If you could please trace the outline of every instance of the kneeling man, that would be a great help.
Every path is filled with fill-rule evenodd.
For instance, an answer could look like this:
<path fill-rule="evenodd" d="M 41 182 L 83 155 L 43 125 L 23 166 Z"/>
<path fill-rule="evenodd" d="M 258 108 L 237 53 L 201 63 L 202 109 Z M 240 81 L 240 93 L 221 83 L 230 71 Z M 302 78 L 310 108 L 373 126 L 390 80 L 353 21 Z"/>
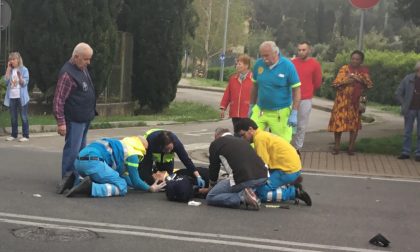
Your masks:
<path fill-rule="evenodd" d="M 257 189 L 257 194 L 263 202 L 272 201 L 270 202 L 290 200 L 295 198 L 299 198 L 309 206 L 312 204 L 310 196 L 304 191 L 299 183 L 295 186 L 291 185 L 298 179 L 301 174 L 301 169 L 302 167 L 299 155 L 294 147 L 287 141 L 280 137 L 260 129 L 254 121 L 248 118 L 240 119 L 235 126 L 235 133 L 245 139 L 250 143 L 254 144 L 256 153 L 268 167 L 269 171 L 269 177 L 266 184 Z M 284 193 L 284 188 L 278 188 L 282 186 L 287 186 L 288 193 Z"/>

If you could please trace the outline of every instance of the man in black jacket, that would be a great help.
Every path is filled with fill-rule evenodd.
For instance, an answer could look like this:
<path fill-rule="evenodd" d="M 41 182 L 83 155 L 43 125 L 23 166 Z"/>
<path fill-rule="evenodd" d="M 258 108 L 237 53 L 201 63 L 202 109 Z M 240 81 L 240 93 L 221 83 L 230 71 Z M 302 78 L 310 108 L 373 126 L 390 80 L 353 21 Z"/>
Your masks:
<path fill-rule="evenodd" d="M 218 128 L 215 133 L 215 139 L 211 144 L 209 149 L 210 157 L 209 175 L 210 185 L 210 190 L 206 198 L 208 204 L 210 205 L 234 208 L 241 208 L 259 210 L 259 201 L 254 192 L 253 189 L 265 183 L 267 179 L 267 169 L 262 161 L 257 155 L 248 142 L 240 138 L 236 138 L 230 133 L 228 129 L 224 129 Z M 229 178 L 217 182 L 221 164 L 222 164 L 229 175 Z"/>

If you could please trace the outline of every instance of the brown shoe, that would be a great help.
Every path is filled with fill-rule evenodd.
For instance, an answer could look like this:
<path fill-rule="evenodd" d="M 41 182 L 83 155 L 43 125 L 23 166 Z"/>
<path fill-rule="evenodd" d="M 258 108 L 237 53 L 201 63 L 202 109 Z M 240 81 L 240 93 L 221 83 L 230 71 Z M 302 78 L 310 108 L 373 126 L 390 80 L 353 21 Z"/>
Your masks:
<path fill-rule="evenodd" d="M 334 148 L 332 152 L 333 155 L 335 155 L 339 154 L 339 149 Z"/>
<path fill-rule="evenodd" d="M 251 188 L 246 188 L 244 189 L 244 193 L 245 203 L 246 209 L 251 210 L 259 210 L 260 206 L 260 205 L 259 201 L 257 197 Z"/>

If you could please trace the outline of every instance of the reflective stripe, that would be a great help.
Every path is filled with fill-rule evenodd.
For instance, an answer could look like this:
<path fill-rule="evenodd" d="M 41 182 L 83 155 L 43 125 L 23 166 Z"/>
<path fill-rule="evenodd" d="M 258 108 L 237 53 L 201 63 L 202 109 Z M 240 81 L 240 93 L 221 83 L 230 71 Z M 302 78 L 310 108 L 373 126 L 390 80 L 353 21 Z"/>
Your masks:
<path fill-rule="evenodd" d="M 118 187 L 114 186 L 115 190 L 115 194 L 116 196 L 120 195 L 120 191 Z"/>
<path fill-rule="evenodd" d="M 147 131 L 144 136 L 146 138 L 151 134 L 154 132 L 164 130 L 162 129 L 151 129 Z"/>
<path fill-rule="evenodd" d="M 267 202 L 272 202 L 273 191 L 269 191 L 267 194 Z"/>
<path fill-rule="evenodd" d="M 162 153 L 152 153 L 153 157 L 153 160 L 158 163 L 169 163 L 173 161 L 175 156 L 174 153 L 167 153 L 162 155 Z"/>
<path fill-rule="evenodd" d="M 112 185 L 107 183 L 104 185 L 106 186 L 106 190 L 107 196 L 112 196 Z"/>
<path fill-rule="evenodd" d="M 104 140 L 100 139 L 102 140 L 96 140 L 95 142 L 100 144 L 104 145 L 104 146 L 108 152 L 109 153 L 112 155 L 113 152 L 111 147 L 110 147 L 108 142 Z"/>
<path fill-rule="evenodd" d="M 138 163 L 126 162 L 125 163 L 127 166 L 138 167 L 139 164 Z"/>

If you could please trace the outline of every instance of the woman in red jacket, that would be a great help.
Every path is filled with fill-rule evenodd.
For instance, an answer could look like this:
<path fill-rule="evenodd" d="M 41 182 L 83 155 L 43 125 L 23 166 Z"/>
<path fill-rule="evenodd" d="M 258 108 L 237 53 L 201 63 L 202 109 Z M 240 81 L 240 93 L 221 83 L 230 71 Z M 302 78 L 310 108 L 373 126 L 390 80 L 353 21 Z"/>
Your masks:
<path fill-rule="evenodd" d="M 250 57 L 245 54 L 239 56 L 237 60 L 236 67 L 237 72 L 229 78 L 229 82 L 227 86 L 220 104 L 221 113 L 220 116 L 222 120 L 225 115 L 225 111 L 229 104 L 230 107 L 229 112 L 229 116 L 232 120 L 234 126 L 239 119 L 248 117 L 248 113 L 250 102 L 250 98 L 251 90 L 253 85 L 252 78 L 252 74 L 249 70 L 250 64 Z"/>

